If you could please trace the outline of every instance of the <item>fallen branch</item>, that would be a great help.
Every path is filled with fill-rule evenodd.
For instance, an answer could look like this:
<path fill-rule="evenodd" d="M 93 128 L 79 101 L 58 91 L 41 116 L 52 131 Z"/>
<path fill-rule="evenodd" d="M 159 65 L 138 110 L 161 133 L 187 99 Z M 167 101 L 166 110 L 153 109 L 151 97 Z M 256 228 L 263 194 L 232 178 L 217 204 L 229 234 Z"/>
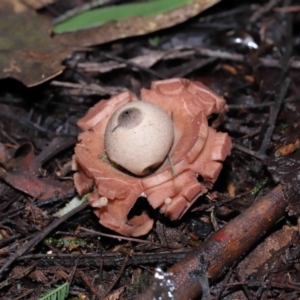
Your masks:
<path fill-rule="evenodd" d="M 173 300 L 179 299 L 182 300 L 195 299 L 208 288 L 203 283 L 203 278 L 207 278 L 212 282 L 218 278 L 218 277 L 244 254 L 284 215 L 288 202 L 285 200 L 281 185 L 279 185 L 256 202 L 243 213 L 230 222 L 224 227 L 213 235 L 191 254 L 169 269 L 167 273 L 173 273 L 173 281 L 175 289 L 173 293 Z M 137 296 L 136 300 L 149 300 L 155 299 L 156 291 L 152 284 L 143 294 Z"/>

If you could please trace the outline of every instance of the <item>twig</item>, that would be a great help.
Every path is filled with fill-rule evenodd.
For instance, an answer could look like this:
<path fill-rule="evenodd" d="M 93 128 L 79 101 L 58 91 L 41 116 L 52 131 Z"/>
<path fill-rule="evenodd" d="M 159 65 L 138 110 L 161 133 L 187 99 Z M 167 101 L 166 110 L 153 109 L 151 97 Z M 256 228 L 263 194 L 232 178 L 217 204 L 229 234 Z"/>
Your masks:
<path fill-rule="evenodd" d="M 84 91 L 84 90 L 94 92 L 99 93 L 99 95 L 114 95 L 124 90 L 123 88 L 113 87 L 105 87 L 105 88 L 97 84 L 86 84 L 66 82 L 62 82 L 53 80 L 54 81 L 51 81 L 50 85 L 55 86 L 69 88 L 76 89 Z"/>
<path fill-rule="evenodd" d="M 178 247 L 174 247 L 160 244 L 154 243 L 150 241 L 134 238 L 123 236 L 111 234 L 108 234 L 96 231 L 79 226 L 79 230 L 91 233 L 91 234 L 100 236 L 105 237 L 107 237 L 120 240 L 125 240 L 135 242 L 142 244 L 148 244 L 146 245 L 156 246 L 160 248 L 165 248 L 178 249 Z"/>
<path fill-rule="evenodd" d="M 271 0 L 260 8 L 261 9 L 256 10 L 250 18 L 249 21 L 250 23 L 254 23 L 259 19 L 266 13 L 270 11 L 272 8 L 278 4 L 280 0 Z"/>
<path fill-rule="evenodd" d="M 42 165 L 53 157 L 57 154 L 66 149 L 76 144 L 77 140 L 75 137 L 69 136 L 57 136 L 52 139 L 49 145 L 44 148 L 39 154 L 37 157 L 39 164 Z"/>
<path fill-rule="evenodd" d="M 75 262 L 74 268 L 73 269 L 70 275 L 70 281 L 69 279 L 70 286 L 73 280 L 78 266 L 78 262 L 80 258 L 81 257 L 78 257 Z"/>
<path fill-rule="evenodd" d="M 260 154 L 264 155 L 267 149 L 274 130 L 275 128 L 275 123 L 283 101 L 286 94 L 291 81 L 290 78 L 287 78 L 282 85 L 281 89 L 275 102 L 275 105 L 271 107 L 270 115 L 268 123 L 268 127 L 264 136 L 259 152 Z"/>
<path fill-rule="evenodd" d="M 112 55 L 103 52 L 99 54 L 106 58 L 112 60 L 122 63 L 123 63 L 132 68 L 135 68 L 151 75 L 159 79 L 164 79 L 166 78 L 162 75 L 151 69 L 140 65 L 136 63 L 129 60 L 127 60 L 117 56 Z"/>
<path fill-rule="evenodd" d="M 8 278 L 2 282 L 0 284 L 0 289 L 3 289 L 4 287 L 9 285 L 16 280 L 19 280 L 29 274 L 34 270 L 36 266 L 35 264 L 33 265 L 28 267 L 21 272 L 19 272 L 16 274 Z"/>
<path fill-rule="evenodd" d="M 46 267 L 59 265 L 63 266 L 70 267 L 74 266 L 74 264 L 78 259 L 78 267 L 85 267 L 94 266 L 98 267 L 102 265 L 110 267 L 113 266 L 121 266 L 125 258 L 123 254 L 116 253 L 76 254 L 33 254 L 22 256 L 17 259 L 18 262 L 26 262 L 28 265 L 31 261 L 35 262 L 37 267 Z M 187 256 L 192 250 L 188 248 L 178 251 L 166 251 L 154 253 L 152 249 L 151 252 L 135 253 L 131 258 L 129 256 L 128 265 L 133 266 L 139 266 L 145 264 L 156 264 L 175 263 Z"/>
<path fill-rule="evenodd" d="M 262 160 L 266 159 L 268 157 L 264 154 L 261 154 L 257 152 L 246 148 L 240 145 L 234 143 L 233 146 L 233 148 L 250 155 L 259 159 Z"/>
<path fill-rule="evenodd" d="M 274 11 L 282 13 L 298 12 L 300 11 L 300 5 L 296 5 L 292 6 L 280 7 L 274 8 Z"/>
<path fill-rule="evenodd" d="M 198 279 L 195 275 L 202 267 L 200 260 L 201 256 L 208 264 L 206 274 L 211 282 L 215 280 L 228 268 L 253 246 L 276 222 L 284 216 L 288 201 L 285 200 L 281 185 L 279 185 L 256 202 L 243 213 L 230 222 L 224 227 L 209 238 L 190 255 L 169 269 L 168 272 L 173 274 L 173 283 L 175 287 L 173 294 L 175 300 L 199 299 L 199 296 L 202 292 L 202 286 Z M 152 285 L 145 292 L 137 297 L 136 300 L 152 300 L 155 292 Z"/>
<path fill-rule="evenodd" d="M 36 245 L 42 240 L 53 230 L 61 224 L 67 220 L 75 214 L 80 211 L 87 207 L 88 204 L 89 203 L 85 202 L 79 206 L 75 208 L 71 211 L 57 220 L 48 225 L 48 226 L 44 227 L 42 231 L 37 234 L 30 240 L 24 245 L 15 252 L 3 265 L 0 270 L 0 278 L 2 278 L 3 274 L 4 271 L 18 258 L 22 255 L 24 254 Z"/>
<path fill-rule="evenodd" d="M 224 291 L 225 291 L 226 285 L 227 284 L 228 284 L 232 276 L 233 272 L 233 268 L 231 267 L 227 273 L 224 279 L 224 283 L 226 284 L 222 284 L 221 288 L 219 289 L 215 298 L 217 299 L 215 300 L 220 300 Z"/>
<path fill-rule="evenodd" d="M 167 77 L 171 77 L 169 78 L 176 77 L 184 77 L 196 70 L 199 70 L 216 61 L 216 58 L 212 57 L 213 58 L 199 59 L 195 59 L 188 62 L 180 65 L 180 66 L 170 71 L 172 72 L 168 73 L 167 72 Z"/>
<path fill-rule="evenodd" d="M 247 285 L 246 284 L 242 284 L 242 288 L 245 294 L 249 300 L 255 300 L 254 298 L 250 292 Z M 242 278 L 239 272 L 239 270 L 236 271 L 236 276 L 239 282 L 243 281 L 242 280 Z"/>
<path fill-rule="evenodd" d="M 225 51 L 208 49 L 208 48 L 197 47 L 193 47 L 198 53 L 204 56 L 213 57 L 221 59 L 224 59 L 232 61 L 241 62 L 247 62 L 247 57 L 241 54 L 227 52 Z M 272 67 L 281 68 L 281 64 L 279 60 L 266 58 L 259 58 L 258 61 L 259 64 L 265 67 Z M 289 66 L 292 68 L 299 69 L 300 67 L 300 61 L 298 60 L 291 60 Z M 181 47 L 182 49 L 189 48 L 190 47 L 183 46 L 185 47 Z"/>
<path fill-rule="evenodd" d="M 272 106 L 275 103 L 273 102 L 265 102 L 263 103 L 244 104 L 231 104 L 227 105 L 230 111 L 231 110 L 237 110 L 250 109 L 254 109 L 268 107 Z"/>
<path fill-rule="evenodd" d="M 22 234 L 19 233 L 15 234 L 11 236 L 6 238 L 2 238 L 0 241 L 0 246 L 1 248 L 5 245 L 11 241 L 14 241 L 21 237 L 21 235 Z"/>
<path fill-rule="evenodd" d="M 118 274 L 114 280 L 108 288 L 106 292 L 103 296 L 104 299 L 110 292 L 119 280 L 121 276 L 123 273 L 128 261 L 129 256 L 127 255 L 125 259 L 124 260 L 123 264 Z"/>
<path fill-rule="evenodd" d="M 6 118 L 18 122 L 22 128 L 23 127 L 25 126 L 28 127 L 30 129 L 34 129 L 41 132 L 49 135 L 53 135 L 55 133 L 51 131 L 27 119 L 16 115 L 9 111 L 6 107 L 2 107 L 2 108 L 0 111 L 0 117 L 1 119 Z"/>
<path fill-rule="evenodd" d="M 287 15 L 286 18 L 285 27 L 286 35 L 286 39 L 285 44 L 286 42 L 285 52 L 280 59 L 281 69 L 280 77 L 278 81 L 283 83 L 281 84 L 279 92 L 276 98 L 275 105 L 271 106 L 270 114 L 268 123 L 268 127 L 261 144 L 260 151 L 261 154 L 265 154 L 272 136 L 273 132 L 275 128 L 275 123 L 284 99 L 288 90 L 291 80 L 290 78 L 283 80 L 289 67 L 289 61 L 291 57 L 293 49 L 293 32 L 292 19 L 291 15 Z"/>

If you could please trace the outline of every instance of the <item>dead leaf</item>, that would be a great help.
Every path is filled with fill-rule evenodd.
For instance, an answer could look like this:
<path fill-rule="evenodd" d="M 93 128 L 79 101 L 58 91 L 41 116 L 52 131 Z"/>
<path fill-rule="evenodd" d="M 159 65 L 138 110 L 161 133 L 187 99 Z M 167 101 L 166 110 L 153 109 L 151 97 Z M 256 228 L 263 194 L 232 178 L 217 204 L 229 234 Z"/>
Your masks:
<path fill-rule="evenodd" d="M 0 167 L 0 178 L 2 179 L 15 188 L 37 199 L 43 200 L 50 199 L 57 197 L 66 197 L 71 195 L 74 190 L 72 181 L 60 181 L 42 177 L 38 162 L 34 154 L 33 148 L 30 143 L 25 143 L 17 149 L 15 156 L 8 164 L 5 169 Z"/>
<path fill-rule="evenodd" d="M 28 7 L 25 7 L 27 6 L 23 4 L 21 0 L 13 0 L 15 1 L 10 1 L 14 13 L 20 13 L 26 11 L 27 11 Z M 5 0 L 3 2 L 3 4 L 5 4 Z M 1 4 L 0 6 L 1 8 Z"/>
<path fill-rule="evenodd" d="M 47 277 L 46 276 L 45 272 L 42 271 L 44 270 L 35 270 L 28 276 L 35 281 L 45 283 L 45 285 L 48 281 Z"/>
<path fill-rule="evenodd" d="M 65 69 L 61 64 L 62 60 L 71 52 L 73 47 L 79 47 L 101 44 L 123 38 L 134 36 L 142 35 L 173 26 L 183 22 L 221 1 L 219 0 L 195 0 L 189 3 L 167 13 L 143 18 L 138 16 L 115 22 L 110 22 L 100 27 L 50 37 L 52 26 L 50 20 L 28 9 L 24 9 L 25 5 L 21 6 L 20 1 L 2 0 L 0 3 L 0 14 L 2 26 L 0 28 L 0 79 L 10 77 L 19 80 L 29 87 L 37 85 L 50 79 L 58 75 Z"/>
<path fill-rule="evenodd" d="M 121 287 L 111 293 L 111 294 L 104 298 L 104 300 L 116 300 L 120 298 L 120 297 L 123 293 L 125 289 L 125 286 Z"/>
<path fill-rule="evenodd" d="M 47 5 L 54 3 L 57 0 L 19 0 L 28 6 L 33 8 L 34 9 L 39 9 Z"/>
<path fill-rule="evenodd" d="M 163 14 L 154 15 L 147 17 L 142 17 L 136 16 L 115 22 L 109 22 L 99 27 L 73 32 L 55 36 L 54 39 L 58 39 L 62 36 L 68 36 L 70 40 L 80 41 L 80 46 L 89 46 L 97 44 L 101 44 L 123 38 L 143 35 L 163 29 L 168 28 L 185 21 L 199 14 L 205 10 L 221 1 L 219 0 L 195 0 L 188 4 L 187 4 Z"/>
<path fill-rule="evenodd" d="M 53 39 L 48 35 L 51 31 L 51 22 L 44 17 L 40 16 L 33 11 L 27 10 L 20 10 L 18 6 L 10 5 L 16 1 L 2 0 L 0 4 L 0 15 L 1 19 L 0 34 L 0 78 L 4 78 L 11 77 L 22 81 L 25 85 L 30 86 L 36 85 L 45 81 L 61 73 L 65 67 L 61 65 L 61 62 L 72 49 L 59 41 Z"/>
<path fill-rule="evenodd" d="M 275 155 L 276 157 L 280 156 L 284 156 L 288 155 L 292 153 L 299 147 L 300 143 L 299 139 L 298 139 L 293 143 L 291 143 L 287 145 L 281 147 L 276 150 Z"/>
<path fill-rule="evenodd" d="M 0 143 L 0 165 L 4 165 L 5 164 L 11 159 L 11 155 L 12 155 L 10 150 L 13 148 L 10 144 L 11 148 L 10 146 L 9 148 L 7 144 Z"/>

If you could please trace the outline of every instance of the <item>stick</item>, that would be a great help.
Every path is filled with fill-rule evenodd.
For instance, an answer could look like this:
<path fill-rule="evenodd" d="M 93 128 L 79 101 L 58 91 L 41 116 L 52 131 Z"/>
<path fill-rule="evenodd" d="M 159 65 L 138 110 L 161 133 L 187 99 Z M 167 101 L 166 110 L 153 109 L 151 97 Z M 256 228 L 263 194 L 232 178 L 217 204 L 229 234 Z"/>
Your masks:
<path fill-rule="evenodd" d="M 212 282 L 218 278 L 225 270 L 229 268 L 259 240 L 277 221 L 283 217 L 287 206 L 287 201 L 285 200 L 281 185 L 279 185 L 271 191 L 220 230 L 214 234 L 191 254 L 169 269 L 167 273 L 173 273 L 173 281 L 175 288 L 172 299 L 177 300 L 200 299 L 199 297 L 203 290 L 207 288 L 203 283 L 203 276 L 205 276 Z M 143 294 L 137 296 L 136 300 L 150 300 L 154 299 L 155 291 L 151 285 Z M 202 271 L 207 264 L 206 271 Z"/>

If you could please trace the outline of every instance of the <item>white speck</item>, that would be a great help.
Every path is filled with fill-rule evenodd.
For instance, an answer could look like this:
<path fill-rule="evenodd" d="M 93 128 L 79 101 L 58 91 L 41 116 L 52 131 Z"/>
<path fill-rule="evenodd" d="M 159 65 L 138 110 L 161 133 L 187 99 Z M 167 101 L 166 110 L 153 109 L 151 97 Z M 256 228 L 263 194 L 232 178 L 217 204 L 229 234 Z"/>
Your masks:
<path fill-rule="evenodd" d="M 97 202 L 97 207 L 103 207 L 107 205 L 108 203 L 108 198 L 104 197 L 100 197 Z"/>
<path fill-rule="evenodd" d="M 164 202 L 166 205 L 170 205 L 172 203 L 172 199 L 170 198 L 166 198 Z"/>
<path fill-rule="evenodd" d="M 153 300 L 173 300 L 175 299 L 173 293 L 174 295 L 175 288 L 173 280 L 173 273 L 168 273 L 163 272 L 160 268 L 157 268 L 155 274 L 155 278 L 153 288 Z"/>

